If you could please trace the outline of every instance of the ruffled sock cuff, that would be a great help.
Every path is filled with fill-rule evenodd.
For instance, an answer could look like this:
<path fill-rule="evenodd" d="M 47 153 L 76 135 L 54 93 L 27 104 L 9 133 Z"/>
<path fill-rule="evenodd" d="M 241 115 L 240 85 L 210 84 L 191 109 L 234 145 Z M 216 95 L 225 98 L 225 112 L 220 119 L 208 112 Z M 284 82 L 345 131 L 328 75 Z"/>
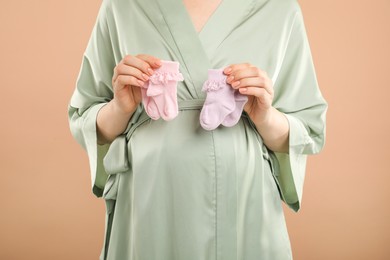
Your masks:
<path fill-rule="evenodd" d="M 204 83 L 202 89 L 202 91 L 206 92 L 215 91 L 220 89 L 225 86 L 226 86 L 226 75 L 224 75 L 223 70 L 224 69 L 209 69 L 208 72 L 208 78 Z"/>
<path fill-rule="evenodd" d="M 159 67 L 151 77 L 150 75 L 150 81 L 155 84 L 164 83 L 166 83 L 170 81 L 182 81 L 184 80 L 183 76 L 179 71 L 179 63 L 174 61 L 162 61 L 162 64 L 160 68 Z"/>

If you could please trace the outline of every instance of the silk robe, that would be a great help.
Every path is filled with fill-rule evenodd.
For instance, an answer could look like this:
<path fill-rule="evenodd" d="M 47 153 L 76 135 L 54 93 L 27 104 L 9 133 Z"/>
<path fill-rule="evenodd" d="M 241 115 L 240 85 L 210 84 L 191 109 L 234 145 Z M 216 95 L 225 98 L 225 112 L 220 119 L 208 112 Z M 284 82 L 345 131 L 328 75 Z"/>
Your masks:
<path fill-rule="evenodd" d="M 301 205 L 307 155 L 319 153 L 324 146 L 327 103 L 320 92 L 301 10 L 296 0 L 223 0 L 198 34 L 181 0 L 103 0 L 97 19 L 84 54 L 75 89 L 69 104 L 68 111 L 71 133 L 88 153 L 93 194 L 106 201 L 106 232 L 100 259 L 121 260 L 206 260 L 214 259 L 227 260 L 292 259 L 291 248 L 282 208 L 283 200 L 293 211 L 298 211 Z M 248 62 L 267 72 L 274 84 L 275 95 L 272 105 L 284 114 L 289 122 L 289 153 L 276 153 L 266 148 L 251 119 L 244 112 L 237 126 L 229 128 L 221 126 L 213 131 L 202 130 L 198 118 L 206 95 L 200 90 L 207 77 L 207 69 Z M 100 108 L 113 98 L 112 81 L 113 69 L 126 54 L 149 54 L 165 60 L 178 61 L 184 78 L 178 85 L 179 115 L 173 121 L 151 120 L 140 105 L 129 121 L 127 129 L 110 144 L 97 145 L 96 118 Z"/>

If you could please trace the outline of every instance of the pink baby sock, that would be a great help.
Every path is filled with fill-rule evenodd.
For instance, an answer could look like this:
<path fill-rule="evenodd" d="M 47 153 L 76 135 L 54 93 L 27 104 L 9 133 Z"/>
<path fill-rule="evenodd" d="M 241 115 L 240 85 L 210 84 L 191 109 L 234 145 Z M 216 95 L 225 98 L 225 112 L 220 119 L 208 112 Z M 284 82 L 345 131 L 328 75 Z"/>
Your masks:
<path fill-rule="evenodd" d="M 147 96 L 147 84 L 145 84 L 145 85 L 141 87 L 142 101 L 143 104 L 146 112 L 153 120 L 156 120 L 160 118 L 160 116 L 158 112 L 157 107 L 154 101 L 151 97 Z"/>
<path fill-rule="evenodd" d="M 147 81 L 147 85 L 146 96 L 150 98 L 149 103 L 146 99 L 144 104 L 146 111 L 151 118 L 155 120 L 161 117 L 167 121 L 174 119 L 178 113 L 177 90 L 177 81 L 183 81 L 183 77 L 179 70 L 179 63 L 172 61 L 167 61 L 161 60 L 162 64 Z"/>
<path fill-rule="evenodd" d="M 236 105 L 234 97 L 234 90 L 231 86 L 226 83 L 226 77 L 223 73 L 223 69 L 208 69 L 208 78 L 205 82 L 203 86 L 202 91 L 207 92 L 207 96 L 200 115 L 200 123 L 203 128 L 207 130 L 214 130 L 224 121 L 225 117 L 231 113 L 235 110 Z"/>
<path fill-rule="evenodd" d="M 242 95 L 238 90 L 235 90 L 234 95 L 236 107 L 235 107 L 234 111 L 227 115 L 222 123 L 222 125 L 226 126 L 227 127 L 231 127 L 238 123 L 238 122 L 241 117 L 243 109 L 248 100 L 248 98 L 246 95 Z"/>

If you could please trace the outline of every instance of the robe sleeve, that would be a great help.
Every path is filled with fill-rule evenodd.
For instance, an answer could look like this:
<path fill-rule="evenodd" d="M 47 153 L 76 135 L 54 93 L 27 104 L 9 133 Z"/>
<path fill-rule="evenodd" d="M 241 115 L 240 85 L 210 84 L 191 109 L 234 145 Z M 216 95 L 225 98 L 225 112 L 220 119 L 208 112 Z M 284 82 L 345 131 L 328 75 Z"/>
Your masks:
<path fill-rule="evenodd" d="M 86 151 L 88 155 L 93 193 L 98 197 L 102 196 L 103 189 L 108 177 L 103 166 L 103 158 L 108 151 L 109 145 L 97 145 L 96 119 L 99 110 L 112 99 L 113 93 L 111 85 L 115 61 L 109 33 L 108 21 L 109 5 L 110 0 L 103 0 L 93 29 L 83 56 L 80 71 L 76 82 L 76 86 L 68 106 L 68 117 L 70 129 L 73 136 L 77 141 Z"/>
<path fill-rule="evenodd" d="M 324 99 L 320 91 L 317 80 L 311 52 L 306 32 L 302 13 L 299 7 L 293 21 L 282 62 L 279 72 L 274 81 L 274 97 L 273 106 L 285 115 L 289 124 L 289 153 L 283 153 L 271 152 L 270 155 L 274 166 L 274 170 L 282 194 L 282 198 L 289 207 L 297 212 L 301 206 L 307 155 L 319 153 L 323 148 L 325 141 L 325 125 L 326 113 L 328 105 Z"/>

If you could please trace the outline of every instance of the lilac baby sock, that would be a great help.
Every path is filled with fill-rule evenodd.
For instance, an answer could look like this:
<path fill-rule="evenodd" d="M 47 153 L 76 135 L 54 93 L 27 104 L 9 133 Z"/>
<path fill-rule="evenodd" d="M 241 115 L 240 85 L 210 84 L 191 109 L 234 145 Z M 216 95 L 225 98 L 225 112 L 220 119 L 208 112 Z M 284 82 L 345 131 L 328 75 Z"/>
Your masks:
<path fill-rule="evenodd" d="M 226 116 L 222 124 L 223 125 L 227 127 L 231 127 L 238 123 L 238 122 L 241 117 L 243 109 L 248 100 L 248 98 L 246 95 L 242 95 L 238 90 L 235 90 L 234 95 L 236 106 L 233 112 Z"/>
<path fill-rule="evenodd" d="M 203 86 L 202 91 L 207 92 L 207 96 L 200 115 L 200 123 L 203 128 L 207 130 L 213 130 L 217 128 L 224 120 L 226 116 L 232 113 L 235 109 L 236 105 L 234 97 L 234 90 L 231 86 L 226 83 L 226 77 L 223 73 L 223 69 L 208 69 L 208 78 L 205 82 Z"/>
<path fill-rule="evenodd" d="M 155 120 L 161 117 L 167 121 L 174 119 L 178 113 L 177 90 L 177 81 L 183 81 L 183 77 L 179 70 L 179 63 L 172 61 L 166 61 L 162 60 L 162 65 L 155 71 L 153 75 L 149 78 L 147 86 L 146 95 L 151 99 L 146 106 L 146 110 L 148 114 L 151 118 Z"/>

